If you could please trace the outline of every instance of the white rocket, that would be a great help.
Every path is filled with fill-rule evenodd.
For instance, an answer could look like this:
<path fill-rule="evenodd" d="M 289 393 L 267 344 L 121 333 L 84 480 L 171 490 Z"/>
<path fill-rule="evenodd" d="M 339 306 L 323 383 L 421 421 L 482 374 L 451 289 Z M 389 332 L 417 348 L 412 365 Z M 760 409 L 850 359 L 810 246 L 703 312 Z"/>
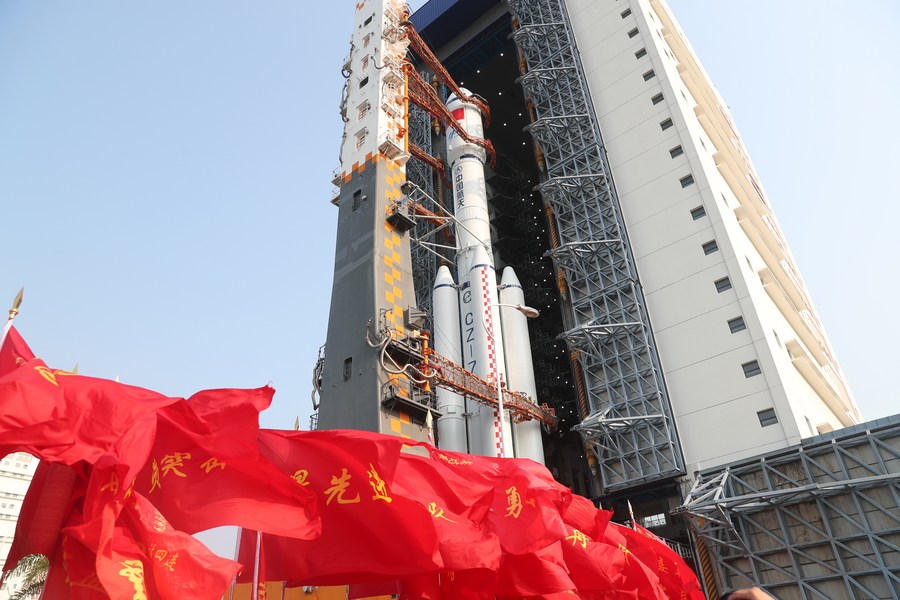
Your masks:
<path fill-rule="evenodd" d="M 507 374 L 507 383 L 510 389 L 523 393 L 536 403 L 537 396 L 527 317 L 513 307 L 525 305 L 524 293 L 520 283 L 512 267 L 507 266 L 502 273 L 499 295 L 501 315 Z M 544 457 L 541 433 L 541 425 L 535 420 L 529 420 L 515 425 L 515 454 L 519 457 L 531 458 L 543 465 Z"/>
<path fill-rule="evenodd" d="M 490 227 L 484 171 L 485 149 L 466 141 L 451 128 L 447 129 L 447 154 L 451 170 L 458 253 L 457 260 L 460 294 L 456 311 L 443 285 L 452 284 L 452 277 L 446 266 L 439 269 L 434 290 L 435 350 L 454 360 L 460 357 L 465 368 L 495 385 L 517 389 L 509 384 L 504 346 L 511 347 L 504 339 L 505 323 L 501 324 L 498 294 L 490 236 Z M 472 402 L 468 407 L 468 447 L 465 429 L 461 429 L 456 416 L 460 400 L 448 394 L 438 394 L 439 409 L 444 415 L 438 420 L 439 446 L 447 449 L 468 448 L 468 452 L 489 456 L 514 456 L 514 447 L 509 412 L 504 410 L 502 416 L 495 408 Z M 451 95 L 446 106 L 465 131 L 473 138 L 483 138 L 482 114 L 478 108 Z M 512 328 L 517 331 L 515 344 L 524 343 L 528 356 L 526 361 L 516 347 L 516 379 L 522 381 L 531 380 L 531 389 L 525 392 L 535 399 L 533 368 L 531 364 L 526 325 L 524 339 L 521 335 L 522 322 L 513 317 L 508 317 Z M 516 444 L 520 451 L 515 454 L 543 462 L 539 423 L 536 432 L 518 425 L 515 433 L 524 432 L 526 442 Z M 449 343 L 458 338 L 460 347 L 441 351 L 440 338 Z M 455 321 L 462 335 L 455 339 L 449 332 Z M 526 317 L 514 310 L 523 322 Z M 522 296 L 516 303 L 525 303 Z"/>

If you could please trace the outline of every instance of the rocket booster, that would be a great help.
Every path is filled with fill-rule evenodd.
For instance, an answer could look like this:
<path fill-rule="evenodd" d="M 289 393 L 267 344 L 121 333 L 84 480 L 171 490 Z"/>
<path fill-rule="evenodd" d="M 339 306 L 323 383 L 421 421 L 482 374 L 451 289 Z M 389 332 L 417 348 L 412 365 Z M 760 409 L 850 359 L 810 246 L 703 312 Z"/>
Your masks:
<path fill-rule="evenodd" d="M 449 269 L 445 266 L 440 266 L 434 283 L 432 300 L 433 312 L 433 346 L 436 352 L 459 364 L 462 363 L 459 314 L 459 295 Z M 437 422 L 438 437 L 441 448 L 453 451 L 464 452 L 468 451 L 465 417 L 465 402 L 463 397 L 447 389 L 437 388 L 437 408 L 442 415 Z"/>
<path fill-rule="evenodd" d="M 500 304 L 508 305 L 500 307 L 508 384 L 511 389 L 524 393 L 533 403 L 538 399 L 534 374 L 534 368 L 526 316 L 512 307 L 525 304 L 524 293 L 520 283 L 512 267 L 507 266 L 503 271 L 499 291 Z M 544 456 L 540 424 L 533 419 L 515 425 L 515 456 L 523 458 L 529 458 L 543 464 Z"/>

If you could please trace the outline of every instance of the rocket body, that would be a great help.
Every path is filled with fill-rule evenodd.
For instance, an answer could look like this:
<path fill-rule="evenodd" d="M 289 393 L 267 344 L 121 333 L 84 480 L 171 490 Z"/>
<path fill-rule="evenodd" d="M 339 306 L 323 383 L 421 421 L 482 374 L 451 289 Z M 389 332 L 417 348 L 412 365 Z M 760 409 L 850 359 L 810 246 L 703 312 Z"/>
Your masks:
<path fill-rule="evenodd" d="M 453 184 L 454 213 L 457 221 L 457 271 L 461 286 L 459 316 L 461 327 L 461 347 L 464 367 L 500 388 L 506 386 L 502 328 L 500 323 L 496 280 L 490 236 L 490 227 L 484 171 L 485 151 L 478 145 L 468 142 L 451 128 L 447 131 L 447 152 Z M 489 456 L 513 456 L 513 451 L 508 412 L 477 404 L 470 407 L 471 417 L 469 421 L 469 452 Z M 466 132 L 473 138 L 483 138 L 482 114 L 474 105 L 465 103 L 452 94 L 447 104 L 448 109 Z"/>
<path fill-rule="evenodd" d="M 466 368 L 495 386 L 506 387 L 506 368 L 503 350 L 503 334 L 500 319 L 495 272 L 489 257 L 483 247 L 475 245 L 469 258 L 470 265 L 466 287 L 462 289 L 461 310 L 463 329 L 463 353 Z M 478 404 L 478 417 L 474 419 L 470 437 L 474 443 L 480 439 L 479 453 L 488 456 L 513 456 L 513 452 L 508 411 L 504 410 L 502 416 L 495 408 Z"/>

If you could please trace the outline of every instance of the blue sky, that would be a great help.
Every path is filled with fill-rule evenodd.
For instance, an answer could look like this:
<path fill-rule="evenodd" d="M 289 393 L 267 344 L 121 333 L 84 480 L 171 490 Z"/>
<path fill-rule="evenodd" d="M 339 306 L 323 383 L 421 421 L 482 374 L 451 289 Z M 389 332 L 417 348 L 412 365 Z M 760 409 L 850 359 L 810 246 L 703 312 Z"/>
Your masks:
<path fill-rule="evenodd" d="M 271 381 L 278 391 L 273 407 L 261 417 L 264 427 L 289 428 L 298 414 L 304 427 L 310 411 L 311 370 L 325 338 L 337 211 L 329 202 L 341 133 L 338 111 L 342 80 L 338 70 L 348 50 L 354 2 L 196 0 L 192 2 L 84 2 L 0 0 L 0 217 L 3 257 L 0 267 L 0 309 L 25 285 L 27 295 L 17 324 L 35 351 L 53 366 L 111 378 L 177 396 L 212 387 L 257 387 Z M 671 5 L 693 46 L 730 107 L 865 418 L 898 413 L 893 370 L 900 361 L 900 329 L 895 309 L 899 253 L 895 242 L 900 202 L 895 179 L 900 122 L 895 116 L 900 84 L 895 58 L 900 55 L 900 3 L 876 0 L 854 5 L 814 1 L 671 0 Z"/>

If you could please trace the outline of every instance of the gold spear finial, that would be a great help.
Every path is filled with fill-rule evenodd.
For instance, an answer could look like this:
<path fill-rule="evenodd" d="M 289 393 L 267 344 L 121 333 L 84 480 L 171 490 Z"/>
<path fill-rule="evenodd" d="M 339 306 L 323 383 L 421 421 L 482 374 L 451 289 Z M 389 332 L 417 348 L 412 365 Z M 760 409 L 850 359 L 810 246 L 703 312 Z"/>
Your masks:
<path fill-rule="evenodd" d="M 11 309 L 9 310 L 9 314 L 10 318 L 14 318 L 18 314 L 18 310 L 22 302 L 24 290 L 24 287 L 22 287 L 16 296 L 13 302 Z"/>

